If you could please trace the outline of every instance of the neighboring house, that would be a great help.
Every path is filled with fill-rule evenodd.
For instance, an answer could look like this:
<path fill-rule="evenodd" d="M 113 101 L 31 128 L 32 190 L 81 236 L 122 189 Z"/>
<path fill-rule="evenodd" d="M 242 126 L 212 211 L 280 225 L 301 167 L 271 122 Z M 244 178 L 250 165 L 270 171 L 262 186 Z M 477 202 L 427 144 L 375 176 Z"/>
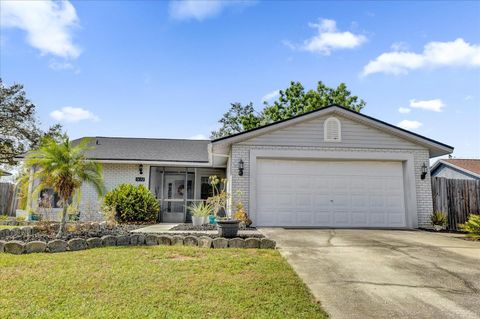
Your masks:
<path fill-rule="evenodd" d="M 87 155 L 104 164 L 104 178 L 108 190 L 121 183 L 144 184 L 162 202 L 161 222 L 182 222 L 187 215 L 184 209 L 190 201 L 206 199 L 209 195 L 208 175 L 225 175 L 228 179 L 228 191 L 232 194 L 234 203 L 242 200 L 255 226 L 309 227 L 366 227 L 407 228 L 428 227 L 432 206 L 431 186 L 428 165 L 430 158 L 448 154 L 454 151 L 452 147 L 353 111 L 337 106 L 330 106 L 289 119 L 230 136 L 210 141 L 120 138 L 96 137 L 92 141 L 96 149 Z M 98 197 L 90 186 L 83 185 L 82 190 L 82 214 L 88 218 L 98 211 Z"/>
<path fill-rule="evenodd" d="M 436 162 L 431 168 L 431 175 L 434 177 L 442 177 L 452 179 L 461 179 L 480 180 L 480 159 L 441 159 Z"/>

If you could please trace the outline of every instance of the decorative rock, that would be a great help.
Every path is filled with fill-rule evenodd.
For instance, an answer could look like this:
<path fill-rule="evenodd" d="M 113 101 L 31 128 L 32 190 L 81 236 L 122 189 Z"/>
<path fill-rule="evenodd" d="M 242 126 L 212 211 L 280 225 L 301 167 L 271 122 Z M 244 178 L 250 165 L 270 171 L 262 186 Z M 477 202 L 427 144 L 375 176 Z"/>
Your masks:
<path fill-rule="evenodd" d="M 249 238 L 245 239 L 245 248 L 260 248 L 260 239 L 258 238 Z"/>
<path fill-rule="evenodd" d="M 224 238 L 219 237 L 219 238 L 212 239 L 214 240 L 212 242 L 213 248 L 219 249 L 217 248 L 227 248 L 228 246 L 228 240 Z"/>
<path fill-rule="evenodd" d="M 21 228 L 14 228 L 10 229 L 10 236 L 20 236 L 22 232 Z"/>
<path fill-rule="evenodd" d="M 212 247 L 212 243 L 213 239 L 210 237 L 206 236 L 202 236 L 197 239 L 198 246 L 204 248 L 210 248 Z"/>
<path fill-rule="evenodd" d="M 25 244 L 21 241 L 7 241 L 4 246 L 4 250 L 6 253 L 17 254 L 23 254 L 25 251 Z"/>
<path fill-rule="evenodd" d="M 147 246 L 158 245 L 158 236 L 154 234 L 147 234 L 145 237 L 145 243 Z"/>
<path fill-rule="evenodd" d="M 86 241 L 88 248 L 96 248 L 101 247 L 103 246 L 103 242 L 101 238 L 97 237 L 91 237 L 93 238 L 88 238 Z"/>
<path fill-rule="evenodd" d="M 26 253 L 36 253 L 45 252 L 47 247 L 47 245 L 45 242 L 41 241 L 30 241 L 32 242 L 28 242 L 25 247 L 26 247 Z"/>
<path fill-rule="evenodd" d="M 27 227 L 23 227 L 21 228 L 24 235 L 27 236 L 31 236 L 33 233 L 33 228 L 29 226 L 25 226 Z"/>
<path fill-rule="evenodd" d="M 106 236 L 101 237 L 103 246 L 116 246 L 117 242 L 117 238 L 114 236 L 110 235 L 106 235 Z"/>
<path fill-rule="evenodd" d="M 145 244 L 144 243 L 144 236 L 143 238 L 143 242 L 140 241 L 141 238 L 140 234 L 131 234 L 129 238 L 130 238 L 130 245 L 134 246 L 139 245 Z"/>
<path fill-rule="evenodd" d="M 87 245 L 85 240 L 81 238 L 74 238 L 68 241 L 68 246 L 70 251 L 74 251 L 83 250 L 87 248 Z"/>
<path fill-rule="evenodd" d="M 276 245 L 276 242 L 272 240 L 266 238 L 262 238 L 260 242 L 260 248 L 263 249 L 274 249 Z"/>
<path fill-rule="evenodd" d="M 55 239 L 57 240 L 49 241 L 47 245 L 49 252 L 55 253 L 58 252 L 64 252 L 67 250 L 67 246 L 68 246 L 67 242 L 63 240 Z"/>
<path fill-rule="evenodd" d="M 117 236 L 117 246 L 126 246 L 130 245 L 130 237 L 125 235 L 119 235 L 121 236 Z"/>
<path fill-rule="evenodd" d="M 171 244 L 174 245 L 180 245 L 180 246 L 184 244 L 184 237 L 179 235 L 175 235 L 172 237 Z"/>
<path fill-rule="evenodd" d="M 171 245 L 172 243 L 172 237 L 168 235 L 162 235 L 158 236 L 158 244 L 161 245 Z"/>
<path fill-rule="evenodd" d="M 138 236 L 139 236 L 138 239 L 138 244 L 141 245 L 145 245 L 145 234 L 141 233 L 139 233 Z"/>
<path fill-rule="evenodd" d="M 4 252 L 4 247 L 6 243 L 6 241 L 0 240 L 0 253 Z"/>
<path fill-rule="evenodd" d="M 92 222 L 90 226 L 90 229 L 95 232 L 99 232 L 100 230 L 100 224 L 97 222 Z"/>
<path fill-rule="evenodd" d="M 183 244 L 186 246 L 198 246 L 198 242 L 197 237 L 193 236 L 185 236 L 183 240 Z"/>
<path fill-rule="evenodd" d="M 10 229 L 0 229 L 0 238 L 5 238 L 9 236 L 10 236 Z"/>
<path fill-rule="evenodd" d="M 232 248 L 245 248 L 245 240 L 241 238 L 231 238 L 233 239 L 229 239 L 228 244 L 229 247 Z"/>

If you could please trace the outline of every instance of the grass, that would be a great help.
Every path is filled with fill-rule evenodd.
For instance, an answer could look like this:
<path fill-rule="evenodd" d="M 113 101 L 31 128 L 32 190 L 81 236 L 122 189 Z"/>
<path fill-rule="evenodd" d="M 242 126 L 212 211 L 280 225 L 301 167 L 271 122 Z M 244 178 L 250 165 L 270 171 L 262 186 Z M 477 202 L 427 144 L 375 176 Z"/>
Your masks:
<path fill-rule="evenodd" d="M 0 225 L 0 229 L 10 229 L 20 227 L 20 226 L 3 225 Z"/>
<path fill-rule="evenodd" d="M 56 254 L 38 254 L 20 255 L 0 254 L 0 284 L 2 291 L 0 301 L 1 318 L 214 318 L 327 318 L 326 314 L 314 300 L 307 288 L 276 250 L 231 249 L 221 250 L 166 246 L 134 247 L 111 247 Z"/>

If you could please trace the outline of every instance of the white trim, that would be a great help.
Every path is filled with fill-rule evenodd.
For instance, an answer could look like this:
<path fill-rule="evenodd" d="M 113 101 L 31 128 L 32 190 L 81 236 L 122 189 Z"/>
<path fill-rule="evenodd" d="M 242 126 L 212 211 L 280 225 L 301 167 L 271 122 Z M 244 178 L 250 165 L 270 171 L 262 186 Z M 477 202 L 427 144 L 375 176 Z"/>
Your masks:
<path fill-rule="evenodd" d="M 184 166 L 191 167 L 204 167 L 221 168 L 225 168 L 226 165 L 217 166 L 213 166 L 212 163 L 185 162 L 158 161 L 153 161 L 131 160 L 97 160 L 93 159 L 93 161 L 100 163 L 117 164 L 140 164 L 158 166 L 179 166 L 186 167 Z"/>
<path fill-rule="evenodd" d="M 340 142 L 342 141 L 342 137 L 341 124 L 340 120 L 333 116 L 328 118 L 324 121 L 324 141 L 327 142 Z M 338 132 L 338 139 L 332 139 L 328 138 L 328 122 L 330 122 L 333 121 L 336 123 Z"/>
<path fill-rule="evenodd" d="M 401 161 L 403 169 L 406 222 L 407 228 L 418 228 L 417 196 L 416 191 L 414 162 L 414 158 L 413 154 L 400 153 L 368 152 L 329 151 L 311 151 L 289 150 L 250 150 L 250 170 L 249 187 L 250 185 L 249 204 L 250 215 L 255 224 L 256 214 L 256 170 L 258 158 L 284 159 L 337 160 L 356 160 L 360 161 L 364 160 L 373 161 Z"/>

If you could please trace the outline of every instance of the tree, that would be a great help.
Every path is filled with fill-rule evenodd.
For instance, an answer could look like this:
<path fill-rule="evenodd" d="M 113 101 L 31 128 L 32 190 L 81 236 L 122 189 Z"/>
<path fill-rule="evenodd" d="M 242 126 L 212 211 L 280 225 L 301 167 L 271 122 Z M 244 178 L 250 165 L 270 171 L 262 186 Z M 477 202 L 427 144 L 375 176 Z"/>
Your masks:
<path fill-rule="evenodd" d="M 245 131 L 259 126 L 259 118 L 255 115 L 255 111 L 252 102 L 242 107 L 241 103 L 231 103 L 231 107 L 229 111 L 225 113 L 219 121 L 222 125 L 222 126 L 218 131 L 214 131 L 210 134 L 212 138 L 218 138 L 231 135 Z"/>
<path fill-rule="evenodd" d="M 364 100 L 360 99 L 356 96 L 352 96 L 346 85 L 342 83 L 335 88 L 327 87 L 323 82 L 319 81 L 315 90 L 306 91 L 301 83 L 292 81 L 287 89 L 279 91 L 279 98 L 271 104 L 264 102 L 264 109 L 258 114 L 256 114 L 252 103 L 243 106 L 239 103 L 233 103 L 231 108 L 219 122 L 223 125 L 218 131 L 212 132 L 212 138 L 218 138 L 241 132 L 267 124 L 286 119 L 311 111 L 334 104 L 347 108 L 359 113 L 366 104 Z"/>
<path fill-rule="evenodd" d="M 26 98 L 26 94 L 21 84 L 14 84 L 9 87 L 5 86 L 0 77 L 0 164 L 16 165 L 14 158 L 17 156 L 23 154 L 30 149 L 38 146 L 44 136 L 49 136 L 55 138 L 59 138 L 62 134 L 62 126 L 57 124 L 49 128 L 48 132 L 42 132 L 38 127 L 39 124 L 35 116 L 35 106 L 31 101 Z"/>
<path fill-rule="evenodd" d="M 44 188 L 53 188 L 58 194 L 62 202 L 63 206 L 62 218 L 57 238 L 64 236 L 68 204 L 73 197 L 74 193 L 78 192 L 83 182 L 92 184 L 100 196 L 104 195 L 105 189 L 102 173 L 102 168 L 99 163 L 86 159 L 85 152 L 91 148 L 88 145 L 90 139 L 82 139 L 75 147 L 67 137 L 60 142 L 56 142 L 53 138 L 47 138 L 38 149 L 29 152 L 26 158 L 26 163 L 27 167 L 36 169 L 32 177 L 41 181 L 34 191 L 34 195 Z"/>

